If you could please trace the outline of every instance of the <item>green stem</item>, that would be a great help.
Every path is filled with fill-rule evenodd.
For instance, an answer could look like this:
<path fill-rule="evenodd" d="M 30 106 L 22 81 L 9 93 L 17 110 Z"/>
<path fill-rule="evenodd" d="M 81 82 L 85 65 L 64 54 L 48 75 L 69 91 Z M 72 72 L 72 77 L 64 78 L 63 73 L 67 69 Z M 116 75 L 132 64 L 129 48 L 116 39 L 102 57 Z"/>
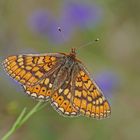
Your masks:
<path fill-rule="evenodd" d="M 44 108 L 47 104 L 48 103 L 43 103 L 42 106 L 38 107 L 36 111 L 37 112 Z"/>
<path fill-rule="evenodd" d="M 33 107 L 31 111 L 26 114 L 27 109 L 25 107 L 15 122 L 11 128 L 1 139 L 2 140 L 6 140 L 19 128 L 29 119 L 32 115 L 47 105 L 45 103 L 44 105 L 41 101 L 39 102 Z"/>
<path fill-rule="evenodd" d="M 22 119 L 19 125 L 19 127 L 25 123 L 35 112 L 37 112 L 38 109 L 42 104 L 41 100 L 40 102 L 38 102 L 32 110 Z"/>
<path fill-rule="evenodd" d="M 12 135 L 12 133 L 16 130 L 17 126 L 25 114 L 26 113 L 26 109 L 25 107 L 19 116 L 16 121 L 11 128 L 3 137 L 1 140 L 7 140 L 10 135 Z"/>

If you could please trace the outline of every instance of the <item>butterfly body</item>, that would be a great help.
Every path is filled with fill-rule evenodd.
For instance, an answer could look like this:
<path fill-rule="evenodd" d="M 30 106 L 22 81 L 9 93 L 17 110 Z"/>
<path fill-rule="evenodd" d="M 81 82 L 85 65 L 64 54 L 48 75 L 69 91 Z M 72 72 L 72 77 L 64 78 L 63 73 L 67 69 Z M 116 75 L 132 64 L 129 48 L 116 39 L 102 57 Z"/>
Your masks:
<path fill-rule="evenodd" d="M 72 70 L 75 64 L 75 60 L 69 56 L 67 55 L 68 56 L 64 56 L 63 60 L 63 64 L 62 62 L 61 67 L 56 77 L 57 77 L 54 82 L 54 90 L 55 90 L 61 87 L 66 80 L 68 76 L 69 78 L 71 75 Z"/>
<path fill-rule="evenodd" d="M 49 100 L 54 108 L 62 115 L 67 116 L 77 116 L 82 115 L 99 119 L 109 117 L 111 112 L 110 107 L 108 102 L 101 91 L 96 84 L 91 78 L 91 76 L 83 65 L 80 61 L 76 59 L 75 49 L 72 49 L 70 54 L 58 53 L 51 53 L 36 55 L 32 54 L 24 55 L 10 56 L 4 60 L 3 64 L 6 71 L 11 77 L 17 81 L 24 87 L 25 93 L 36 99 Z"/>

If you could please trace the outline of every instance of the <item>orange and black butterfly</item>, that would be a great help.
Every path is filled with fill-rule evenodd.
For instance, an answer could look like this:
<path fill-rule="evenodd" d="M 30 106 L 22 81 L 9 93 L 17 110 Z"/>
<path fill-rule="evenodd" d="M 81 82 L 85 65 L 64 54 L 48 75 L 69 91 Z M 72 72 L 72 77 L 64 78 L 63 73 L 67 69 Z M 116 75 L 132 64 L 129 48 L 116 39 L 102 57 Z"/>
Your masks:
<path fill-rule="evenodd" d="M 62 115 L 67 116 L 75 116 L 82 115 L 98 119 L 107 118 L 111 113 L 111 109 L 109 104 L 102 92 L 93 80 L 92 80 L 90 75 L 85 67 L 76 57 L 75 49 L 72 49 L 70 54 L 58 53 L 51 53 L 41 54 L 33 55 L 35 54 L 21 55 L 10 56 L 4 60 L 3 64 L 6 71 L 10 76 L 21 84 L 28 95 L 36 99 L 49 100 L 54 108 Z"/>

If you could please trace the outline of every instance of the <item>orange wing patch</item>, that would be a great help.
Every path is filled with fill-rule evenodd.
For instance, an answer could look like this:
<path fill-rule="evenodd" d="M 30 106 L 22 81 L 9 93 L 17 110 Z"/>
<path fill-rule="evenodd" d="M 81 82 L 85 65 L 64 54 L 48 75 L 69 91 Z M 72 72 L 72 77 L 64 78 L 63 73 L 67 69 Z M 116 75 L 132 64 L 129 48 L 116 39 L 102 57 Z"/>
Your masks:
<path fill-rule="evenodd" d="M 26 85 L 33 85 L 39 81 L 44 75 L 45 73 L 49 71 L 55 66 L 58 59 L 54 56 L 37 56 L 23 55 L 20 55 L 16 56 L 11 56 L 4 60 L 3 64 L 6 71 L 11 77 L 20 83 Z"/>
<path fill-rule="evenodd" d="M 80 70 L 75 80 L 75 91 L 73 99 L 73 105 L 75 108 L 75 109 L 79 110 L 81 114 L 89 117 L 93 117 L 98 119 L 105 118 L 109 116 L 111 112 L 109 104 L 105 98 L 100 90 L 95 83 L 93 83 L 86 72 Z"/>
<path fill-rule="evenodd" d="M 43 78 L 43 79 L 36 83 L 37 84 L 31 85 L 23 85 L 24 88 L 26 93 L 32 97 L 36 99 L 43 100 L 48 100 L 52 94 L 52 90 L 53 86 L 52 86 L 54 82 L 55 78 L 55 75 L 58 73 L 59 69 L 56 70 L 48 76 Z"/>
<path fill-rule="evenodd" d="M 71 96 L 71 93 L 68 94 L 68 96 L 65 96 L 63 91 L 61 94 L 61 96 L 58 92 L 57 90 L 56 92 L 54 92 L 51 99 L 51 103 L 55 110 L 61 114 L 61 115 L 66 116 L 77 116 L 79 115 L 79 111 L 76 110 L 72 105 L 70 100 Z"/>
<path fill-rule="evenodd" d="M 36 99 L 48 100 L 51 94 L 51 88 L 49 88 L 49 84 L 47 85 L 46 85 L 43 83 L 39 83 L 39 84 L 32 86 L 24 86 L 26 85 L 23 86 L 25 90 L 26 93 L 32 97 Z"/>

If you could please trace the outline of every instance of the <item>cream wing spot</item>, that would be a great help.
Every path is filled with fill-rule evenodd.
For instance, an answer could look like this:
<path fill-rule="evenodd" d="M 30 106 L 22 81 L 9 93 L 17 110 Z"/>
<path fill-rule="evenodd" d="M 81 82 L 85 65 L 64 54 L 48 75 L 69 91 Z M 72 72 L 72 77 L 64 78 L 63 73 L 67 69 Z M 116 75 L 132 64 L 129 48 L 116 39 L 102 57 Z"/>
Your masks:
<path fill-rule="evenodd" d="M 87 98 L 90 103 L 92 100 L 92 99 L 89 95 Z"/>
<path fill-rule="evenodd" d="M 37 97 L 37 94 L 36 93 L 32 93 L 31 96 L 33 97 Z"/>
<path fill-rule="evenodd" d="M 20 67 L 21 66 L 25 64 L 22 62 L 19 63 Z"/>
<path fill-rule="evenodd" d="M 94 106 L 96 103 L 94 100 L 93 102 Z"/>
<path fill-rule="evenodd" d="M 59 90 L 59 94 L 60 93 L 64 90 L 60 88 Z"/>
<path fill-rule="evenodd" d="M 50 88 L 52 88 L 52 84 L 50 82 L 49 87 Z"/>
<path fill-rule="evenodd" d="M 5 58 L 4 63 L 8 62 L 8 59 L 6 59 Z"/>
<path fill-rule="evenodd" d="M 103 95 L 102 100 L 105 101 L 105 97 Z"/>
<path fill-rule="evenodd" d="M 100 104 L 104 103 L 103 102 L 102 98 L 99 98 L 99 99 Z"/>
<path fill-rule="evenodd" d="M 17 58 L 17 62 L 22 62 L 23 60 L 23 58 L 19 58 L 18 60 Z"/>
<path fill-rule="evenodd" d="M 13 71 L 9 70 L 9 74 L 13 73 L 11 72 Z"/>
<path fill-rule="evenodd" d="M 30 66 L 26 66 L 26 70 L 31 70 L 33 68 Z"/>
<path fill-rule="evenodd" d="M 55 102 L 52 103 L 57 107 L 58 107 L 58 104 Z"/>
<path fill-rule="evenodd" d="M 99 105 L 99 100 L 97 98 L 96 103 L 96 105 Z"/>
<path fill-rule="evenodd" d="M 24 69 L 25 68 L 23 65 L 20 67 Z"/>
<path fill-rule="evenodd" d="M 76 115 L 76 112 L 73 112 L 70 114 L 75 115 Z"/>
<path fill-rule="evenodd" d="M 21 77 L 17 76 L 14 78 L 18 81 L 21 79 L 19 78 Z"/>
<path fill-rule="evenodd" d="M 23 87 L 26 91 L 27 87 L 24 85 L 23 86 Z"/>
<path fill-rule="evenodd" d="M 13 74 L 10 75 L 13 77 L 17 76 L 13 73 Z"/>
<path fill-rule="evenodd" d="M 75 91 L 75 96 L 81 97 L 82 92 L 78 90 Z"/>
<path fill-rule="evenodd" d="M 46 86 L 49 82 L 49 78 L 46 78 L 44 82 L 44 83 Z"/>
<path fill-rule="evenodd" d="M 71 98 L 71 94 L 70 92 L 67 96 L 68 100 L 69 99 Z"/>
<path fill-rule="evenodd" d="M 62 112 L 64 112 L 64 109 L 62 108 L 57 108 Z"/>
<path fill-rule="evenodd" d="M 38 98 L 40 99 L 44 99 L 44 96 L 43 95 L 39 95 Z"/>
<path fill-rule="evenodd" d="M 67 95 L 69 93 L 69 89 L 65 89 L 64 91 L 64 95 Z"/>
<path fill-rule="evenodd" d="M 65 112 L 66 116 L 67 115 L 71 114 L 69 112 Z"/>
<path fill-rule="evenodd" d="M 30 95 L 31 94 L 30 91 L 26 91 L 26 93 Z"/>
<path fill-rule="evenodd" d="M 80 71 L 81 76 L 84 76 L 86 74 L 82 71 Z"/>

